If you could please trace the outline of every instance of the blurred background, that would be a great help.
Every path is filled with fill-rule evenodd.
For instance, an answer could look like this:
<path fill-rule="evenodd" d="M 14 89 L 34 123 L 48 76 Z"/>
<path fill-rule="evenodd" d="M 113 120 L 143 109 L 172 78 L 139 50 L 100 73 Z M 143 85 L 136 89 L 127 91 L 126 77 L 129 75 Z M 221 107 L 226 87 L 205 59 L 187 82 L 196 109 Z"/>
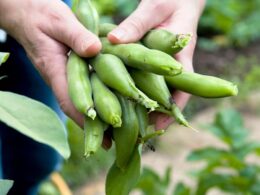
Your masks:
<path fill-rule="evenodd" d="M 188 195 L 195 194 L 199 195 L 208 194 L 212 195 L 233 194 L 246 194 L 255 195 L 260 194 L 260 169 L 258 156 L 260 151 L 260 57 L 260 0 L 224 0 L 220 1 L 208 0 L 198 28 L 198 42 L 194 58 L 194 66 L 195 72 L 215 76 L 229 80 L 237 84 L 239 88 L 239 96 L 223 99 L 205 99 L 197 97 L 192 97 L 184 111 L 192 126 L 199 129 L 198 133 L 175 124 L 171 125 L 164 136 L 154 140 L 155 152 L 147 151 L 143 154 L 143 174 L 140 181 L 132 194 L 155 195 Z M 83 155 L 83 132 L 70 121 L 68 121 L 69 138 L 73 155 L 65 164 L 60 173 L 75 195 L 103 195 L 105 176 L 114 159 L 114 148 L 107 151 L 101 150 L 95 157 L 84 160 Z M 138 4 L 138 0 L 95 0 L 95 4 L 100 14 L 102 22 L 112 22 L 117 24 L 130 14 Z M 55 188 L 49 181 L 43 184 L 41 194 L 59 194 Z"/>

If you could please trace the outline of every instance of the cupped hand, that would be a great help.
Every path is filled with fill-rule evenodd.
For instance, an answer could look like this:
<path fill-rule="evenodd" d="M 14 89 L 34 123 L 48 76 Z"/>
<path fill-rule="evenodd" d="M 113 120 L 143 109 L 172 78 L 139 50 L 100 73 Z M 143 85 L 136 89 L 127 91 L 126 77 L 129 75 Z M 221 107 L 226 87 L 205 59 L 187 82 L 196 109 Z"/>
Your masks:
<path fill-rule="evenodd" d="M 192 33 L 192 39 L 188 46 L 180 52 L 174 56 L 178 61 L 182 63 L 186 71 L 193 71 L 193 63 L 192 65 L 193 54 L 196 42 L 196 34 L 198 21 L 204 6 L 206 0 L 181 0 L 183 1 L 175 0 L 142 0 L 139 5 L 138 8 L 115 29 L 108 34 L 108 39 L 113 43 L 125 43 L 134 42 L 140 40 L 146 32 L 153 28 L 162 28 L 174 33 Z M 173 122 L 172 118 L 163 114 L 155 113 L 151 113 L 151 119 L 155 124 L 155 129 L 162 129 L 166 128 Z M 186 93 L 179 91 L 173 91 L 173 97 L 177 105 L 182 109 L 184 108 L 189 99 L 190 95 Z"/>
<path fill-rule="evenodd" d="M 63 111 L 81 126 L 83 126 L 83 115 L 78 112 L 73 105 L 69 97 L 66 75 L 66 70 L 67 54 L 70 47 L 79 55 L 83 57 L 89 57 L 98 53 L 101 48 L 101 44 L 98 38 L 84 27 L 76 18 L 68 6 L 64 4 L 61 0 L 23 0 L 22 2 L 19 0 L 0 0 L 0 27 L 4 29 L 20 43 L 24 48 L 27 54 L 44 79 L 51 87 Z"/>

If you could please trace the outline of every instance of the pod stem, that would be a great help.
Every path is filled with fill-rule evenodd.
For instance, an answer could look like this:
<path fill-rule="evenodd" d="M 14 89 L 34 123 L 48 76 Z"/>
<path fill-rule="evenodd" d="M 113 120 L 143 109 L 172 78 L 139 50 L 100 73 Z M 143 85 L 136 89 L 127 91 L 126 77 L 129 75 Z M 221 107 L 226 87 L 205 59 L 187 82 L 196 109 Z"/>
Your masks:
<path fill-rule="evenodd" d="M 92 119 L 93 121 L 95 119 L 96 115 L 96 110 L 95 112 L 94 108 L 89 108 L 86 113 L 86 115 Z"/>
<path fill-rule="evenodd" d="M 159 136 L 163 135 L 165 132 L 165 130 L 163 129 L 159 130 L 157 130 L 152 133 L 148 134 L 140 139 L 140 142 L 143 143 L 147 142 L 148 140 L 153 138 Z"/>
<path fill-rule="evenodd" d="M 173 103 L 171 107 L 171 111 L 172 115 L 179 124 L 189 128 L 195 131 L 195 132 L 199 132 L 199 131 L 192 127 L 185 118 L 178 106 L 174 103 Z"/>
<path fill-rule="evenodd" d="M 172 116 L 172 112 L 169 110 L 168 110 L 160 105 L 158 105 L 160 106 L 156 108 L 155 111 L 166 114 Z"/>

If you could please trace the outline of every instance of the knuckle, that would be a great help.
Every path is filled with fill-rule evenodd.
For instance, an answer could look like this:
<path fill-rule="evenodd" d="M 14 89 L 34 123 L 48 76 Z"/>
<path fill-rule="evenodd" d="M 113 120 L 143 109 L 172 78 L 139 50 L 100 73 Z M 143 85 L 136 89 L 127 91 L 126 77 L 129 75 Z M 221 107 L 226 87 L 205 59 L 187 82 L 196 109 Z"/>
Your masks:
<path fill-rule="evenodd" d="M 170 7 L 169 4 L 164 1 L 154 1 L 156 2 L 151 4 L 152 8 L 152 10 L 158 13 L 163 13 L 167 11 L 167 9 L 168 11 Z"/>

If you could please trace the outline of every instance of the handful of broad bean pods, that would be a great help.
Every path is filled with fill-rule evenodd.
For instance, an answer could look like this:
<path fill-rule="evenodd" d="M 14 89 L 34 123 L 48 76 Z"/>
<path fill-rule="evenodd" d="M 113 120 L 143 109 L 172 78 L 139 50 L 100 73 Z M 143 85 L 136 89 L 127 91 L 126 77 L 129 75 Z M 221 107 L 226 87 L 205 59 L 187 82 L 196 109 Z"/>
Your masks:
<path fill-rule="evenodd" d="M 90 0 L 74 0 L 73 11 L 81 23 L 87 28 L 98 35 L 102 43 L 102 52 L 93 58 L 87 59 L 83 59 L 71 51 L 67 65 L 67 75 L 70 97 L 76 108 L 85 115 L 85 156 L 87 157 L 94 154 L 101 146 L 104 133 L 107 129 L 110 129 L 115 144 L 116 152 L 116 159 L 107 176 L 106 183 L 106 195 L 127 195 L 135 185 L 140 175 L 142 145 L 150 138 L 163 133 L 163 130 L 155 131 L 151 133 L 147 131 L 148 123 L 148 114 L 151 110 L 165 113 L 174 117 L 179 124 L 189 127 L 190 126 L 173 99 L 168 87 L 184 91 L 191 94 L 208 98 L 216 98 L 237 95 L 237 87 L 232 83 L 222 79 L 190 72 L 182 71 L 182 65 L 171 56 L 179 51 L 188 44 L 191 37 L 189 34 L 182 34 L 176 35 L 164 30 L 152 30 L 146 34 L 139 43 L 120 44 L 114 45 L 109 42 L 106 38 L 107 33 L 117 26 L 110 24 L 103 24 L 99 25 L 98 15 Z"/>

